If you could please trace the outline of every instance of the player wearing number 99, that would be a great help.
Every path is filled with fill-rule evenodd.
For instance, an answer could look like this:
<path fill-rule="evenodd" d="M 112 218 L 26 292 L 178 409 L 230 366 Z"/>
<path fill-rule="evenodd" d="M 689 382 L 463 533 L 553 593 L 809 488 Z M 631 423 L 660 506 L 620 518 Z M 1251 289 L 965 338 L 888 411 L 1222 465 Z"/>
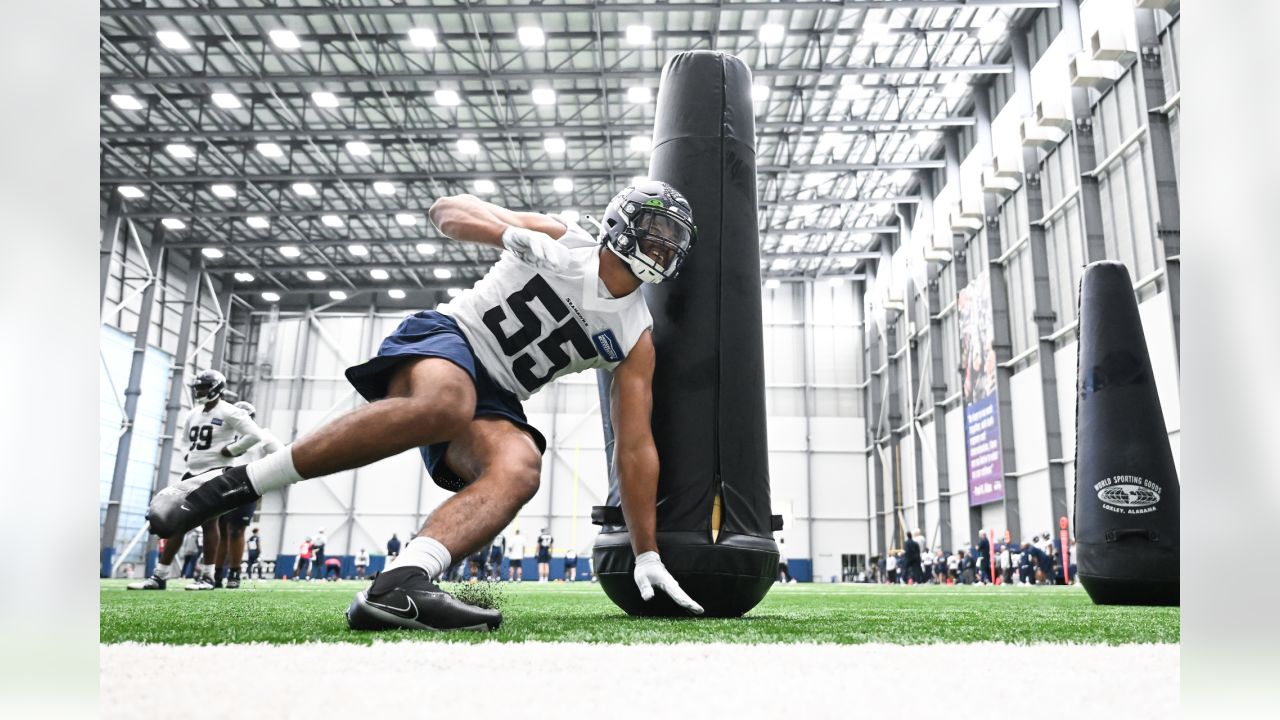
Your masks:
<path fill-rule="evenodd" d="M 193 406 L 187 417 L 180 437 L 186 439 L 186 449 L 183 458 L 187 468 L 181 482 L 187 483 L 196 478 L 214 476 L 233 463 L 233 459 L 261 441 L 264 432 L 244 410 L 222 398 L 227 382 L 222 373 L 215 370 L 205 370 L 198 375 L 191 387 Z M 203 560 L 197 580 L 185 588 L 189 590 L 211 590 L 218 587 L 217 554 L 221 546 L 219 525 L 216 515 L 201 521 L 204 531 Z M 153 526 L 151 530 L 167 540 L 153 576 L 146 580 L 128 585 L 129 589 L 165 590 L 168 570 L 182 543 L 183 535 L 192 527 L 169 533 Z M 170 493 L 180 485 L 161 491 L 156 497 Z M 175 442 L 176 447 L 182 447 L 181 442 Z"/>
<path fill-rule="evenodd" d="M 172 530 L 191 527 L 206 517 L 292 483 L 359 467 L 417 447 L 436 483 L 457 493 L 435 509 L 420 532 L 366 591 L 358 594 L 347 613 L 349 628 L 365 630 L 396 628 L 496 629 L 501 613 L 467 605 L 440 591 L 434 582 L 449 564 L 487 544 L 537 492 L 545 437 L 527 421 L 520 402 L 556 377 L 597 367 L 614 372 L 612 407 L 623 508 L 637 558 L 635 579 L 645 600 L 660 589 L 694 614 L 703 612 L 667 572 L 656 550 L 656 504 L 659 461 L 650 426 L 655 352 L 651 336 L 652 321 L 639 287 L 675 277 L 695 241 L 692 211 L 684 197 L 668 184 L 647 179 L 622 190 L 606 208 L 599 238 L 558 216 L 510 211 L 468 195 L 440 198 L 429 211 L 434 225 L 449 238 L 505 250 L 486 276 L 445 306 L 408 317 L 382 344 L 376 358 L 347 370 L 347 377 L 370 404 L 335 420 L 267 458 L 199 482 L 152 503 L 150 521 Z"/>

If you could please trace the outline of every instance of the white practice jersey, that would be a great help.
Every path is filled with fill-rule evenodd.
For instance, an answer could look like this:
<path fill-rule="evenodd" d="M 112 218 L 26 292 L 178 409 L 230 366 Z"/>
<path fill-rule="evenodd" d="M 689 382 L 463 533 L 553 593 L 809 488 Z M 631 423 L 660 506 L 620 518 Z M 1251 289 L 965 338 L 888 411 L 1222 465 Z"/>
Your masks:
<path fill-rule="evenodd" d="M 221 450 L 228 445 L 233 454 L 242 453 L 259 441 L 263 432 L 245 411 L 224 400 L 219 400 L 211 410 L 205 411 L 205 405 L 196 406 L 188 414 L 183 433 L 188 445 L 184 459 L 188 473 L 196 474 L 213 468 L 230 466 L 236 461 L 221 454 Z"/>
<path fill-rule="evenodd" d="M 639 289 L 621 299 L 602 295 L 598 269 L 601 246 L 580 226 L 566 222 L 569 231 L 558 241 L 569 248 L 567 267 L 535 267 L 528 258 L 506 249 L 486 275 L 471 288 L 437 310 L 456 319 L 480 362 L 497 384 L 524 400 L 554 378 L 594 368 L 612 370 L 621 362 L 653 321 Z"/>

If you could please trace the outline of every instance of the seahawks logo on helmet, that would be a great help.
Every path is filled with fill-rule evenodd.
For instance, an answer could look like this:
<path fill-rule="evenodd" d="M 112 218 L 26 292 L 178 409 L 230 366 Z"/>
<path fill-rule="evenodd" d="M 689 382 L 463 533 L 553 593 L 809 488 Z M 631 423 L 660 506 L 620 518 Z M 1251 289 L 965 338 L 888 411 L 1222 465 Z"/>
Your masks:
<path fill-rule="evenodd" d="M 613 253 L 625 262 L 640 280 L 654 284 L 676 277 L 696 239 L 696 231 L 691 208 L 683 195 L 669 184 L 656 180 L 646 179 L 627 187 L 612 199 L 604 212 L 600 239 Z"/>
<path fill-rule="evenodd" d="M 215 370 L 210 369 L 202 372 L 197 376 L 191 387 L 193 402 L 197 404 L 208 404 L 220 398 L 226 388 L 226 379 L 223 374 Z"/>

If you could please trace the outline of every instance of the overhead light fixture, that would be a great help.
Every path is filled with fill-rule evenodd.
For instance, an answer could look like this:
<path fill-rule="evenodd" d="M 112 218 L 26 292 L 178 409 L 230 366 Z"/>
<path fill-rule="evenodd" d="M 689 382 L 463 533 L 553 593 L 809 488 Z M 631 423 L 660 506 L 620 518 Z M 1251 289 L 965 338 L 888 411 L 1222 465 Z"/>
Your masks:
<path fill-rule="evenodd" d="M 346 292 L 341 290 L 331 290 L 328 294 L 331 299 L 339 301 L 348 299 L 348 296 Z"/>
<path fill-rule="evenodd" d="M 853 101 L 865 99 L 872 95 L 873 91 L 863 86 L 860 82 L 854 80 L 848 82 L 842 83 L 837 90 L 837 99 L 845 101 Z"/>
<path fill-rule="evenodd" d="M 362 257 L 368 256 L 369 252 L 367 246 L 360 244 L 352 244 L 347 246 L 348 252 L 355 256 Z"/>
<path fill-rule="evenodd" d="M 388 289 L 387 294 L 390 298 L 399 300 L 405 298 L 406 294 L 403 290 L 399 289 Z"/>
<path fill-rule="evenodd" d="M 472 188 L 475 193 L 480 194 L 491 194 L 496 192 L 496 184 L 491 180 L 482 178 L 474 181 Z"/>
<path fill-rule="evenodd" d="M 572 192 L 574 186 L 573 179 L 566 177 L 558 177 L 553 180 L 553 188 L 556 193 L 568 193 Z"/>
<path fill-rule="evenodd" d="M 217 198 L 227 199 L 234 198 L 237 194 L 236 188 L 234 186 L 227 184 L 216 184 L 211 186 L 211 191 Z"/>
<path fill-rule="evenodd" d="M 396 194 L 396 187 L 393 183 L 386 181 L 377 181 L 373 183 L 373 189 L 377 194 L 387 196 Z"/>
<path fill-rule="evenodd" d="M 522 26 L 517 29 L 517 37 L 521 45 L 525 47 L 541 47 L 545 45 L 545 33 L 540 27 L 534 26 Z"/>
<path fill-rule="evenodd" d="M 314 185 L 306 182 L 298 182 L 300 183 L 295 183 L 291 186 L 294 193 L 303 197 L 312 197 L 317 195 L 317 190 Z"/>
<path fill-rule="evenodd" d="M 566 152 L 566 142 L 563 137 L 555 136 L 545 138 L 543 142 L 544 150 L 549 154 L 558 155 Z"/>
<path fill-rule="evenodd" d="M 177 31 L 167 30 L 162 30 L 155 33 L 156 37 L 163 46 L 168 49 L 181 51 L 192 49 L 192 45 L 183 34 Z"/>
<path fill-rule="evenodd" d="M 652 93 L 649 87 L 641 85 L 636 85 L 628 88 L 626 95 L 628 102 L 635 104 L 642 104 L 650 102 L 652 98 Z"/>
<path fill-rule="evenodd" d="M 427 28 L 413 28 L 408 31 L 409 39 L 414 46 L 425 48 L 434 48 L 437 44 L 437 38 L 434 30 Z"/>
<path fill-rule="evenodd" d="M 325 272 L 317 270 L 308 270 L 306 274 L 307 279 L 315 282 L 324 281 L 327 277 Z"/>
<path fill-rule="evenodd" d="M 201 250 L 203 256 L 210 259 L 219 259 L 224 257 L 224 253 L 219 249 L 214 247 L 206 247 Z"/>
<path fill-rule="evenodd" d="M 577 224 L 580 220 L 580 214 L 577 210 L 567 209 L 560 212 L 559 214 L 565 221 Z"/>
<path fill-rule="evenodd" d="M 118 187 L 118 192 L 124 197 L 128 199 L 137 199 L 145 196 L 145 192 L 138 187 L 126 185 Z"/>
<path fill-rule="evenodd" d="M 449 287 L 446 292 L 449 297 L 454 298 L 458 297 L 462 293 L 462 289 L 457 287 Z"/>
<path fill-rule="evenodd" d="M 132 110 L 130 111 L 142 110 L 145 106 L 135 96 L 128 94 L 113 94 L 110 98 L 112 103 L 118 108 L 124 110 Z"/>
<path fill-rule="evenodd" d="M 531 100 L 536 105 L 545 106 L 554 105 L 556 101 L 556 94 L 553 89 L 545 87 L 532 88 L 531 95 Z"/>
<path fill-rule="evenodd" d="M 339 106 L 339 100 L 337 96 L 331 92 L 327 91 L 316 91 L 311 94 L 312 101 L 319 107 L 326 108 L 333 108 Z"/>
<path fill-rule="evenodd" d="M 279 247 L 279 253 L 286 258 L 298 258 L 301 254 L 300 249 L 295 246 L 287 245 Z"/>
<path fill-rule="evenodd" d="M 434 277 L 438 279 L 447 279 L 452 278 L 453 274 L 451 270 L 447 268 L 434 268 L 433 273 Z"/>
<path fill-rule="evenodd" d="M 169 230 L 180 230 L 186 228 L 186 224 L 181 220 L 177 218 L 164 218 L 162 221 L 162 225 Z"/>
<path fill-rule="evenodd" d="M 177 143 L 166 145 L 166 152 L 174 158 L 183 159 L 189 159 L 195 157 L 195 152 L 193 148 L 185 144 Z"/>
<path fill-rule="evenodd" d="M 632 153 L 639 153 L 648 152 L 651 148 L 651 138 L 646 135 L 640 135 L 636 136 L 632 136 L 629 141 L 629 148 Z"/>
<path fill-rule="evenodd" d="M 863 40 L 870 43 L 879 44 L 888 42 L 891 38 L 892 34 L 892 28 L 888 24 L 880 23 L 867 23 L 862 26 L 861 31 L 861 36 Z"/>
<path fill-rule="evenodd" d="M 977 33 L 977 37 L 980 42 L 986 44 L 994 43 L 1004 36 L 1008 26 L 1008 22 L 1002 13 L 996 11 L 993 16 L 980 26 Z"/>
<path fill-rule="evenodd" d="M 389 279 L 389 273 L 386 269 L 376 268 L 369 271 L 372 279 L 381 281 Z"/>
<path fill-rule="evenodd" d="M 265 157 L 272 158 L 281 158 L 284 154 L 283 150 L 278 144 L 271 142 L 263 142 L 256 145 L 256 151 Z"/>
<path fill-rule="evenodd" d="M 270 228 L 270 223 L 269 219 L 263 216 L 251 216 L 246 219 L 246 224 L 251 228 L 260 230 Z"/>
<path fill-rule="evenodd" d="M 478 155 L 480 151 L 480 146 L 477 140 L 473 138 L 462 138 L 457 141 L 457 148 L 459 153 L 465 155 Z"/>
<path fill-rule="evenodd" d="M 786 33 L 786 29 L 783 25 L 774 23 L 767 23 L 759 27 L 758 36 L 760 42 L 766 45 L 774 45 L 782 42 Z"/>
<path fill-rule="evenodd" d="M 321 217 L 322 224 L 331 228 L 340 228 L 345 225 L 344 221 L 340 215 L 329 214 Z"/>
<path fill-rule="evenodd" d="M 395 215 L 395 219 L 398 224 L 402 226 L 413 226 L 417 224 L 417 220 L 416 216 L 408 213 L 399 213 Z"/>
<path fill-rule="evenodd" d="M 778 289 L 781 285 L 781 281 L 775 278 L 770 278 L 765 281 L 764 286 L 767 289 Z"/>
<path fill-rule="evenodd" d="M 962 97 L 968 92 L 969 86 L 967 82 L 962 78 L 956 78 L 948 83 L 942 90 L 942 95 L 945 97 L 955 99 Z"/>
<path fill-rule="evenodd" d="M 811 172 L 804 175 L 802 181 L 803 186 L 808 187 L 815 187 L 830 182 L 836 178 L 837 174 L 832 172 Z"/>
<path fill-rule="evenodd" d="M 298 49 L 302 46 L 300 40 L 294 32 L 286 29 L 276 29 L 269 31 L 269 36 L 273 44 L 280 49 L 291 50 Z"/>
<path fill-rule="evenodd" d="M 754 84 L 751 89 L 751 97 L 753 101 L 766 101 L 770 94 L 770 88 L 766 86 L 758 84 Z"/>
<path fill-rule="evenodd" d="M 254 276 L 250 273 L 246 272 L 238 272 L 234 274 L 235 281 L 245 283 L 251 282 L 254 280 Z"/>
<path fill-rule="evenodd" d="M 281 297 L 278 293 L 269 291 L 261 293 L 261 296 L 263 300 L 274 303 L 280 301 Z"/>
<path fill-rule="evenodd" d="M 821 211 L 822 207 L 819 205 L 794 205 L 792 209 L 790 217 L 797 218 L 803 218 Z"/>
<path fill-rule="evenodd" d="M 236 95 L 228 92 L 214 92 L 211 96 L 213 103 L 218 107 L 224 109 L 236 109 L 242 107 L 242 103 Z"/>
<path fill-rule="evenodd" d="M 625 28 L 625 35 L 627 43 L 633 45 L 647 45 L 651 43 L 653 38 L 653 29 L 646 25 L 630 25 Z"/>
<path fill-rule="evenodd" d="M 415 251 L 422 255 L 433 255 L 438 252 L 438 246 L 432 243 L 424 243 L 426 242 L 416 244 Z"/>
<path fill-rule="evenodd" d="M 433 96 L 437 104 L 444 106 L 458 106 L 461 101 L 459 93 L 452 89 L 438 89 L 434 91 Z"/>
<path fill-rule="evenodd" d="M 366 142 L 356 140 L 358 141 L 349 141 L 345 144 L 345 148 L 350 155 L 362 157 L 371 155 L 371 148 Z"/>

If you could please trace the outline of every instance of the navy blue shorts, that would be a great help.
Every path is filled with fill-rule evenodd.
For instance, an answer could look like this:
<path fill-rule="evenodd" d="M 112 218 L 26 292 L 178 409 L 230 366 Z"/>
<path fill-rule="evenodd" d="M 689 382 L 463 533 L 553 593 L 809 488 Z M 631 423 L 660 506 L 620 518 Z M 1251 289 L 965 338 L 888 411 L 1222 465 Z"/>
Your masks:
<path fill-rule="evenodd" d="M 495 382 L 476 358 L 466 338 L 453 318 L 435 311 L 421 311 L 407 318 L 383 341 L 375 358 L 346 370 L 345 375 L 358 392 L 369 402 L 384 398 L 395 368 L 406 359 L 421 357 L 437 357 L 447 359 L 465 370 L 474 382 L 476 391 L 476 407 L 474 417 L 498 417 L 506 419 L 530 435 L 541 453 L 545 452 L 547 444 L 545 437 L 529 423 L 518 398 Z M 437 485 L 452 492 L 461 491 L 468 483 L 444 461 L 450 443 L 445 442 L 419 448 L 428 471 Z"/>

